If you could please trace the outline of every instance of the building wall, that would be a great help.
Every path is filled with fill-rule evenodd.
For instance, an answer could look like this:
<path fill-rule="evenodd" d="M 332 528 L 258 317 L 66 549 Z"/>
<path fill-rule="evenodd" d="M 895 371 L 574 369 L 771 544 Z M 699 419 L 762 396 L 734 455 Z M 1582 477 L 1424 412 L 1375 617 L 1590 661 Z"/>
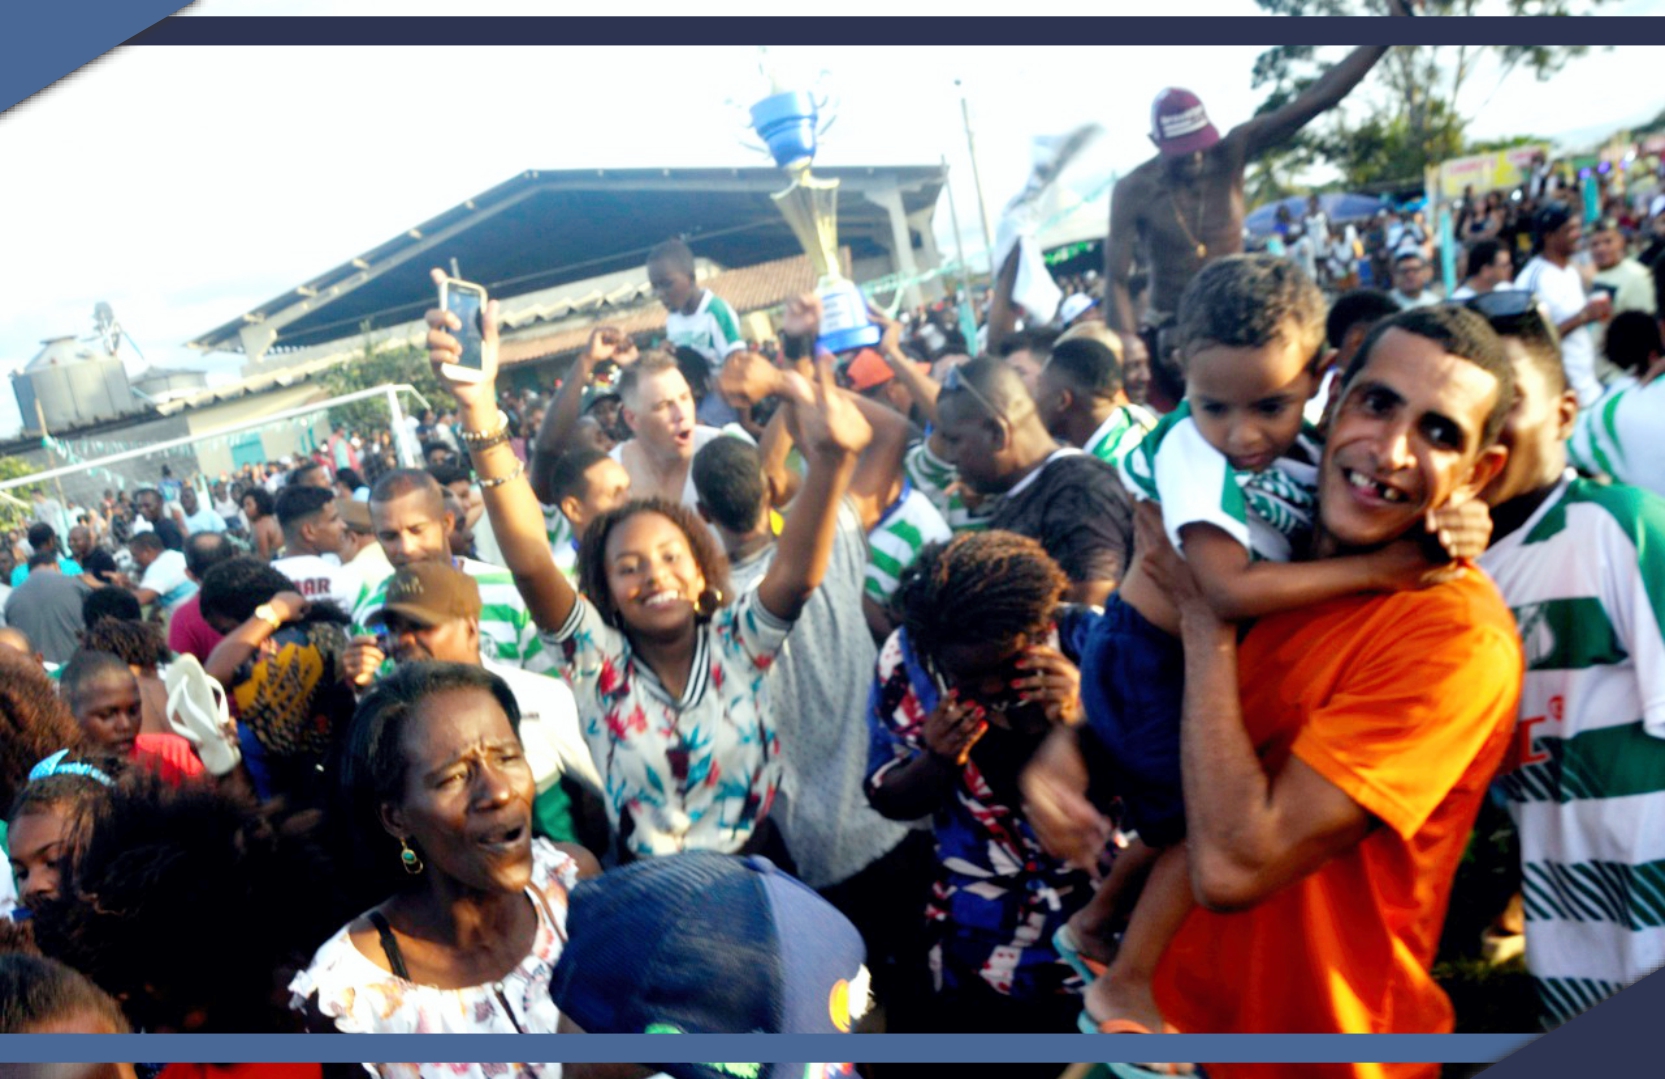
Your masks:
<path fill-rule="evenodd" d="M 192 435 L 210 434 L 221 428 L 271 415 L 328 398 L 328 392 L 316 385 L 300 385 L 186 410 L 183 414 Z M 266 461 L 272 461 L 303 451 L 308 430 L 318 443 L 328 438 L 329 430 L 326 413 L 319 413 L 308 428 L 300 428 L 289 422 L 258 432 Z M 233 450 L 229 444 L 221 444 L 217 442 L 196 447 L 196 459 L 201 473 L 214 477 L 233 471 Z"/>

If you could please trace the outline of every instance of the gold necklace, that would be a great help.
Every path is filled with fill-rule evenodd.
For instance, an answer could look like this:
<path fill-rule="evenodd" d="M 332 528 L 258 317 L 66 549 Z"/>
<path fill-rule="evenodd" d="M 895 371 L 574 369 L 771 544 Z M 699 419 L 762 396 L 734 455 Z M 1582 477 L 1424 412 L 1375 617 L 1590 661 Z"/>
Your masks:
<path fill-rule="evenodd" d="M 1195 233 L 1185 222 L 1177 204 L 1176 191 L 1170 187 L 1169 194 L 1170 205 L 1173 210 L 1176 222 L 1194 248 L 1199 261 L 1206 259 L 1208 251 L 1206 244 L 1200 241 Z M 1205 201 L 1203 192 L 1199 189 L 1196 216 L 1196 231 L 1201 232 Z"/>

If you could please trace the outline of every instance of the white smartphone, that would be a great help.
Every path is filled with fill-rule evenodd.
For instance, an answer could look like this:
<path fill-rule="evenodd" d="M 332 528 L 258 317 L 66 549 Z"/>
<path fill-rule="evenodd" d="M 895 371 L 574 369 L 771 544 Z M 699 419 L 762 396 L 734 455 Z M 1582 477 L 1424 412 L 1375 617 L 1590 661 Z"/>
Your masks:
<path fill-rule="evenodd" d="M 485 289 L 480 285 L 454 278 L 446 278 L 438 283 L 440 307 L 456 315 L 462 326 L 452 332 L 462 347 L 457 362 L 441 365 L 441 372 L 447 377 L 456 381 L 477 382 L 482 381 L 483 313 L 487 297 Z"/>

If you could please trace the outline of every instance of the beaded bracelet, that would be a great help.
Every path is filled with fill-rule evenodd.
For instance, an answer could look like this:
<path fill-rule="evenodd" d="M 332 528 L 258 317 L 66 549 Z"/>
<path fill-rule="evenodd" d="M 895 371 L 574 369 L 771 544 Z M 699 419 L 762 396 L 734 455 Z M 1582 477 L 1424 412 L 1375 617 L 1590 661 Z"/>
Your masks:
<path fill-rule="evenodd" d="M 492 489 L 521 478 L 524 473 L 524 465 L 518 461 L 512 472 L 505 476 L 493 479 L 480 478 L 477 483 L 481 489 Z"/>
<path fill-rule="evenodd" d="M 505 424 L 495 432 L 490 433 L 472 434 L 465 431 L 463 437 L 468 449 L 472 452 L 477 452 L 510 442 L 509 428 Z"/>
<path fill-rule="evenodd" d="M 472 449 L 482 448 L 508 441 L 509 422 L 507 417 L 500 409 L 498 415 L 499 422 L 497 428 L 492 431 L 480 432 L 462 431 L 462 438 L 465 444 Z"/>

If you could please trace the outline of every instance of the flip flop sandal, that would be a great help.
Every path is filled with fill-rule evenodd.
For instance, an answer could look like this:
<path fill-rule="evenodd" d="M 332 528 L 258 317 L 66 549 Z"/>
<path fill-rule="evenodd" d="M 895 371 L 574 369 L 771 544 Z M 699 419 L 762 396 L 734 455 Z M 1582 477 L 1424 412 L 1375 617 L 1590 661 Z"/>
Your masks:
<path fill-rule="evenodd" d="M 1108 969 L 1107 965 L 1097 960 L 1086 957 L 1080 952 L 1078 944 L 1067 922 L 1055 932 L 1052 942 L 1060 957 L 1082 978 L 1084 985 L 1089 985 L 1099 977 L 1104 975 Z"/>
<path fill-rule="evenodd" d="M 1164 1076 L 1188 1075 L 1201 1078 L 1201 1072 L 1193 1067 L 1192 1072 L 1182 1072 L 1179 1065 L 1174 1063 L 1151 1064 L 1111 1063 L 1105 1062 L 1104 1066 L 1115 1079 L 1153 1079 Z M 1149 1034 L 1153 1033 L 1148 1027 L 1134 1021 L 1122 1019 L 1114 1019 L 1098 1023 L 1083 1009 L 1078 1018 L 1078 1027 L 1083 1033 L 1096 1034 Z"/>

